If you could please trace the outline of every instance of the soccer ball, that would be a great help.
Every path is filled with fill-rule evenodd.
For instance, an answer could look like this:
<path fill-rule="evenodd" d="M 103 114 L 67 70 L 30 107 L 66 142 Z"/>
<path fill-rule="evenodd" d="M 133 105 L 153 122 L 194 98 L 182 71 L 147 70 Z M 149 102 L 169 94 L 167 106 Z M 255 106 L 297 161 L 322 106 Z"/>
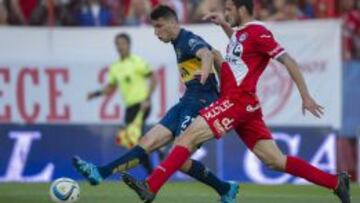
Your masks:
<path fill-rule="evenodd" d="M 53 201 L 53 202 L 60 203 L 73 203 L 77 201 L 79 199 L 80 195 L 80 190 L 79 186 L 77 182 L 71 179 L 67 178 L 60 178 L 58 179 L 57 179 L 51 184 L 50 189 L 50 196 Z"/>

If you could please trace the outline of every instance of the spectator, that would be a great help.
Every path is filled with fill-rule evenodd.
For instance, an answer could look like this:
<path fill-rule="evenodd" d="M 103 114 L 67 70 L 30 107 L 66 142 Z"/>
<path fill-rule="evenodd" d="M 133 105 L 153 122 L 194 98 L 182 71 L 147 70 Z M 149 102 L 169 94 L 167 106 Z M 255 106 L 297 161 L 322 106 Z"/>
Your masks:
<path fill-rule="evenodd" d="M 298 1 L 296 0 L 275 0 L 273 1 L 274 5 L 274 13 L 267 19 L 270 20 L 275 21 L 294 20 L 303 19 L 305 18 L 298 6 Z"/>
<path fill-rule="evenodd" d="M 298 20 L 305 19 L 305 17 L 301 10 L 299 9 L 298 4 L 299 3 L 298 0 L 287 0 L 284 7 L 284 20 Z"/>
<path fill-rule="evenodd" d="M 71 13 L 71 9 L 74 5 L 72 4 L 79 1 L 73 1 L 70 4 L 70 0 L 56 0 L 50 1 L 46 0 L 42 0 L 42 1 L 35 10 L 32 15 L 30 19 L 30 24 L 33 25 L 65 25 L 63 26 L 75 25 L 75 21 Z"/>
<path fill-rule="evenodd" d="M 273 6 L 269 5 L 267 7 L 270 13 L 270 15 L 267 19 L 267 20 L 274 21 L 284 20 L 285 18 L 284 14 L 285 4 L 285 0 L 273 0 Z"/>
<path fill-rule="evenodd" d="M 356 52 L 359 48 L 357 47 L 358 43 L 360 24 L 360 11 L 356 8 L 355 1 L 353 0 L 342 0 L 340 3 L 340 9 L 342 16 L 343 22 L 343 49 L 344 59 L 347 60 L 354 58 L 356 56 L 360 54 Z"/>
<path fill-rule="evenodd" d="M 220 0 L 0 0 L 3 4 L 0 8 L 0 24 L 8 23 L 12 25 L 63 25 L 67 26 L 71 25 L 92 26 L 125 25 L 132 25 L 136 26 L 149 24 L 148 16 L 151 8 L 159 4 L 165 4 L 170 6 L 176 10 L 179 15 L 180 22 L 185 23 L 203 23 L 202 18 L 204 14 L 210 11 L 218 11 L 222 10 L 224 1 Z M 255 6 L 255 18 L 262 20 L 282 21 L 287 20 L 322 18 L 333 18 L 341 16 L 345 23 L 345 29 L 344 34 L 346 43 L 344 43 L 348 50 L 346 55 L 350 56 L 354 45 L 353 41 L 354 33 L 357 33 L 353 26 L 356 21 L 358 13 L 355 8 L 355 2 L 359 0 L 254 0 Z"/>
<path fill-rule="evenodd" d="M 126 13 L 128 9 L 129 0 L 104 0 L 104 2 L 106 5 L 110 10 L 111 20 L 111 24 L 114 25 L 122 25 L 125 19 Z"/>
<path fill-rule="evenodd" d="M 271 0 L 255 0 L 254 3 L 255 3 L 254 10 L 255 17 L 256 19 L 264 21 L 268 19 L 270 15 L 270 12 L 269 5 L 273 4 Z"/>
<path fill-rule="evenodd" d="M 188 17 L 189 15 L 187 6 L 187 2 L 185 2 L 181 0 L 159 0 L 158 2 L 161 4 L 167 5 L 171 7 L 175 10 L 178 15 L 179 21 L 183 23 L 187 23 L 188 21 Z"/>
<path fill-rule="evenodd" d="M 106 26 L 111 25 L 111 14 L 110 10 L 106 7 L 104 3 L 100 2 L 100 0 L 83 0 L 81 3 L 81 8 L 75 12 L 75 19 L 77 23 L 81 26 Z"/>
<path fill-rule="evenodd" d="M 4 0 L 6 6 L 8 10 L 8 20 L 9 24 L 16 25 L 25 25 L 29 23 L 31 15 L 37 6 L 39 2 L 38 0 Z"/>
<path fill-rule="evenodd" d="M 7 10 L 4 3 L 4 0 L 0 0 L 0 25 L 6 25 L 7 23 L 7 14 L 8 16 Z"/>
<path fill-rule="evenodd" d="M 315 18 L 315 1 L 317 0 L 300 0 L 299 3 L 299 8 L 302 12 L 306 18 Z"/>
<path fill-rule="evenodd" d="M 336 16 L 335 4 L 335 0 L 317 0 L 313 3 L 315 3 L 316 17 L 319 18 L 332 18 Z"/>
<path fill-rule="evenodd" d="M 192 15 L 192 22 L 196 23 L 203 22 L 203 20 L 202 19 L 205 14 L 211 12 L 218 12 L 222 11 L 222 5 L 223 7 L 222 1 L 216 0 L 204 0 L 202 1 L 193 1 L 195 8 Z"/>
<path fill-rule="evenodd" d="M 150 22 L 148 17 L 151 9 L 151 6 L 149 1 L 139 0 L 132 0 L 130 4 L 129 11 L 125 21 L 125 25 L 136 26 L 147 24 Z"/>
<path fill-rule="evenodd" d="M 356 60 L 360 60 L 360 26 L 359 21 L 357 26 L 355 35 L 353 37 L 353 58 L 358 59 Z"/>

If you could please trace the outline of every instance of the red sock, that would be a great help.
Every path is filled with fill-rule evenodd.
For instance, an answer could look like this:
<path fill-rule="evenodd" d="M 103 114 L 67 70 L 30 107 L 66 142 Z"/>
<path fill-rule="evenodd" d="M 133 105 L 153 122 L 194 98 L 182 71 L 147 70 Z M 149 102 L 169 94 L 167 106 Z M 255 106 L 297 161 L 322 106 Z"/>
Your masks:
<path fill-rule="evenodd" d="M 285 171 L 290 174 L 299 177 L 303 178 L 315 184 L 331 189 L 336 189 L 338 183 L 338 179 L 337 176 L 324 172 L 311 165 L 305 161 L 296 157 L 288 156 L 287 159 L 286 167 Z"/>
<path fill-rule="evenodd" d="M 190 156 L 190 152 L 187 148 L 180 146 L 175 146 L 175 147 L 168 156 L 151 174 L 148 178 L 147 181 L 149 188 L 152 192 L 157 193 L 165 182 L 183 165 Z"/>

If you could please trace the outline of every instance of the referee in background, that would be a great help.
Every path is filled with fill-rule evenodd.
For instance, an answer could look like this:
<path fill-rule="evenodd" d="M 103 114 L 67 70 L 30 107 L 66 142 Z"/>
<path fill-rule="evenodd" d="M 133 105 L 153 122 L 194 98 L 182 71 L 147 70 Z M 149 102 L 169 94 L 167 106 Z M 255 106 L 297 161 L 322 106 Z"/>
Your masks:
<path fill-rule="evenodd" d="M 157 84 L 156 76 L 151 70 L 148 63 L 140 57 L 131 53 L 130 49 L 131 47 L 131 39 L 129 35 L 125 33 L 116 34 L 115 40 L 115 44 L 120 58 L 110 66 L 109 70 L 107 86 L 103 89 L 91 92 L 87 95 L 87 99 L 90 100 L 97 97 L 110 94 L 118 88 L 119 89 L 126 106 L 125 119 L 125 125 L 127 126 L 133 122 L 140 111 L 143 111 L 143 120 L 141 129 L 143 129 L 146 119 L 149 115 L 151 108 L 150 100 L 155 88 Z M 144 161 L 143 167 L 145 168 L 148 174 L 150 174 L 152 170 L 152 165 L 148 156 L 146 161 Z"/>

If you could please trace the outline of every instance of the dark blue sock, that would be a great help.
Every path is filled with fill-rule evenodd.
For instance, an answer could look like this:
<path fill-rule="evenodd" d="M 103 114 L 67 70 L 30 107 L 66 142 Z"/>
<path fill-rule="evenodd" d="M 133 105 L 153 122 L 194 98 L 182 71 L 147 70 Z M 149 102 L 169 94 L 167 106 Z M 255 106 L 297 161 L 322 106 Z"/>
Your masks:
<path fill-rule="evenodd" d="M 192 165 L 190 169 L 187 173 L 189 175 L 199 181 L 213 188 L 221 196 L 227 193 L 230 189 L 230 184 L 226 182 L 221 180 L 216 176 L 209 170 L 200 162 L 198 161 L 192 160 Z"/>
<path fill-rule="evenodd" d="M 117 172 L 120 172 L 128 170 L 135 167 L 146 159 L 148 155 L 143 148 L 139 146 L 136 146 L 117 159 L 104 166 L 98 167 L 99 172 L 101 176 L 105 179 L 111 175 Z"/>

